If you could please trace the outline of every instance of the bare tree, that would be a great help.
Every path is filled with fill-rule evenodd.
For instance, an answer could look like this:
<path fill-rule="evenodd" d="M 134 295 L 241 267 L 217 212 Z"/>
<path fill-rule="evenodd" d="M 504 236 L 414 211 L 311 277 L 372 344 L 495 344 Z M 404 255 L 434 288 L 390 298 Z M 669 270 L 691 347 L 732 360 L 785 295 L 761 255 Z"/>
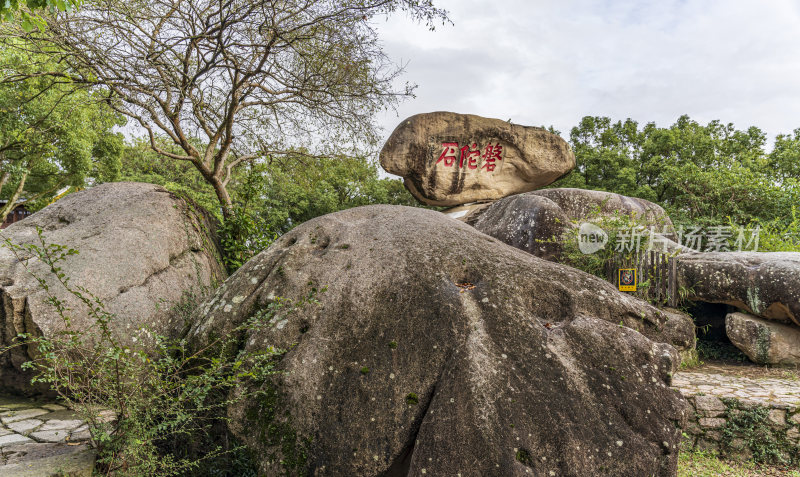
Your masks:
<path fill-rule="evenodd" d="M 389 60 L 381 48 L 374 25 L 376 18 L 401 10 L 432 28 L 435 22 L 448 20 L 445 11 L 435 8 L 429 0 L 297 0 L 103 0 L 86 2 L 79 11 L 49 18 L 45 30 L 27 33 L 10 23 L 0 27 L 4 39 L 24 37 L 27 42 L 11 42 L 56 56 L 68 65 L 70 73 L 43 70 L 40 74 L 67 76 L 69 80 L 101 90 L 114 110 L 132 119 L 148 132 L 152 148 L 169 160 L 190 161 L 214 189 L 227 218 L 232 212 L 232 201 L 228 189 L 235 168 L 242 163 L 299 149 L 335 151 L 375 141 L 374 114 L 412 92 L 410 85 L 396 91 L 394 83 L 402 68 Z M 164 136 L 178 147 L 161 147 Z"/>

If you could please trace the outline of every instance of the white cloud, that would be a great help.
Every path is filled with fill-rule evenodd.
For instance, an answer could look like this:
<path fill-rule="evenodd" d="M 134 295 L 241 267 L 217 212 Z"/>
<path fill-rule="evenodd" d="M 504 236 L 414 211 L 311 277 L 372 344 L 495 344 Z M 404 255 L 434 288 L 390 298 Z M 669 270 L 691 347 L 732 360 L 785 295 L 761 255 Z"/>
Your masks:
<path fill-rule="evenodd" d="M 419 84 L 416 97 L 401 104 L 398 117 L 389 112 L 379 119 L 389 133 L 402 118 L 421 112 L 448 110 L 499 118 L 530 125 L 553 125 L 565 135 L 584 115 L 605 115 L 617 120 L 630 117 L 641 122 L 654 121 L 666 127 L 684 113 L 701 122 L 717 119 L 745 128 L 754 124 L 772 136 L 800 127 L 800 3 L 795 0 L 698 0 L 624 1 L 558 0 L 441 0 L 436 4 L 449 10 L 455 25 L 441 27 L 432 32 L 397 15 L 378 27 L 389 57 L 409 62 L 403 79 Z"/>

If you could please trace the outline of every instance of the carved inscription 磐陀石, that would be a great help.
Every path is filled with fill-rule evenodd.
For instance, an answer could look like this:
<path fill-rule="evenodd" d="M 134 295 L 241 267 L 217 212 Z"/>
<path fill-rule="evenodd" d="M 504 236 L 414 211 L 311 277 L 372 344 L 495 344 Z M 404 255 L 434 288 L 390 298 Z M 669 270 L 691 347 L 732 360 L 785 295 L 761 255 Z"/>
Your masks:
<path fill-rule="evenodd" d="M 489 141 L 481 151 L 476 142 L 459 147 L 459 142 L 441 142 L 441 153 L 436 163 L 438 167 L 440 163 L 445 167 L 453 167 L 464 168 L 478 172 L 493 172 L 496 168 L 502 164 L 503 156 L 503 146 L 498 143 L 493 144 Z"/>

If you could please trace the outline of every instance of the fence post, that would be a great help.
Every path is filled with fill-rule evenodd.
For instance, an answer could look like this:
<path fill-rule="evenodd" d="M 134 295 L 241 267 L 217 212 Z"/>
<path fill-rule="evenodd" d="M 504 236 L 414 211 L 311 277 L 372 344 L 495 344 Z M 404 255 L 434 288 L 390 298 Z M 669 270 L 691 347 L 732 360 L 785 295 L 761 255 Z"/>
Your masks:
<path fill-rule="evenodd" d="M 670 257 L 668 265 L 669 265 L 668 279 L 669 291 L 669 303 L 668 303 L 670 307 L 675 307 L 678 305 L 677 286 L 677 267 L 676 265 L 677 257 Z"/>

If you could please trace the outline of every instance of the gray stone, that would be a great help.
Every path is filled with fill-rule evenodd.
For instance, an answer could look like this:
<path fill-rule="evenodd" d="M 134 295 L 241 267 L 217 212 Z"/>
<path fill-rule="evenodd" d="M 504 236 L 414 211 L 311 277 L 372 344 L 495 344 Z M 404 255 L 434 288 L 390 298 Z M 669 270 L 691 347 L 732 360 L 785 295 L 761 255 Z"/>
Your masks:
<path fill-rule="evenodd" d="M 699 424 L 702 428 L 707 429 L 712 429 L 721 427 L 725 425 L 726 420 L 723 418 L 699 418 Z"/>
<path fill-rule="evenodd" d="M 39 431 L 31 433 L 30 436 L 33 439 L 39 442 L 63 442 L 69 437 L 70 433 L 68 430 L 62 430 L 53 430 Z"/>
<path fill-rule="evenodd" d="M 786 417 L 786 411 L 779 409 L 773 409 L 768 412 L 767 417 L 771 424 L 776 427 L 782 428 L 787 426 Z"/>
<path fill-rule="evenodd" d="M 42 425 L 43 421 L 36 419 L 26 419 L 21 421 L 13 422 L 8 424 L 9 429 L 21 434 L 26 434 Z"/>
<path fill-rule="evenodd" d="M 569 172 L 575 165 L 575 157 L 566 141 L 542 128 L 523 126 L 501 120 L 448 112 L 434 112 L 412 116 L 402 121 L 389 137 L 380 154 L 380 163 L 387 172 L 403 177 L 406 188 L 419 200 L 429 205 L 450 206 L 485 200 L 493 200 L 546 186 Z M 462 146 L 473 152 L 462 157 Z M 497 151 L 497 146 L 503 149 L 497 157 L 490 154 Z"/>
<path fill-rule="evenodd" d="M 470 223 L 471 215 L 466 216 L 464 221 L 472 225 L 478 230 L 507 244 L 541 258 L 557 261 L 561 254 L 563 235 L 572 225 L 569 218 L 556 203 L 547 198 L 529 194 L 519 194 L 499 200 L 481 212 L 474 222 Z"/>
<path fill-rule="evenodd" d="M 718 398 L 714 396 L 708 395 L 698 395 L 693 398 L 695 405 L 697 411 L 709 411 L 714 412 L 721 411 L 725 411 L 726 407 L 724 403 Z"/>
<path fill-rule="evenodd" d="M 800 252 L 707 252 L 705 253 L 686 253 L 679 255 L 677 262 L 678 285 L 688 291 L 688 300 L 730 304 L 759 317 L 800 325 Z"/>
<path fill-rule="evenodd" d="M 72 431 L 70 435 L 69 440 L 74 442 L 79 441 L 85 441 L 91 439 L 91 434 L 88 428 L 79 428 L 78 430 Z"/>
<path fill-rule="evenodd" d="M 620 216 L 626 216 L 636 223 L 646 227 L 651 227 L 659 240 L 652 245 L 655 250 L 672 252 L 684 248 L 672 241 L 675 228 L 663 208 L 649 201 L 608 192 L 569 188 L 552 188 L 516 195 L 488 204 L 478 204 L 448 209 L 445 214 L 474 226 L 479 230 L 508 244 L 548 260 L 559 261 L 561 240 L 575 240 L 575 232 L 567 234 L 584 222 L 603 224 L 604 219 Z M 648 248 L 646 239 L 641 247 Z"/>
<path fill-rule="evenodd" d="M 28 442 L 32 442 L 31 438 L 18 434 L 9 434 L 4 436 L 0 436 L 0 447 L 2 447 Z"/>
<path fill-rule="evenodd" d="M 13 422 L 20 421 L 43 415 L 49 413 L 49 411 L 42 409 L 35 408 L 37 409 L 29 409 L 9 411 L 0 413 L 0 418 L 4 424 L 8 425 Z"/>
<path fill-rule="evenodd" d="M 94 466 L 95 456 L 93 451 L 86 444 L 75 446 L 62 443 L 28 443 L 28 444 L 6 447 L 2 450 L 5 458 L 5 464 L 0 466 L 0 474 L 4 477 L 59 477 L 63 476 L 78 477 L 91 477 Z"/>
<path fill-rule="evenodd" d="M 184 324 L 173 308 L 191 292 L 201 299 L 209 293 L 213 284 L 225 276 L 219 263 L 213 221 L 198 209 L 158 185 L 122 182 L 105 184 L 69 195 L 4 230 L 4 235 L 17 245 L 38 244 L 37 227 L 43 229 L 46 243 L 63 245 L 78 250 L 79 254 L 69 256 L 58 265 L 70 280 L 71 286 L 83 286 L 103 301 L 108 311 L 116 315 L 111 325 L 122 345 L 135 345 L 134 339 L 139 339 L 139 345 L 148 347 L 147 338 L 139 335 L 138 328 L 147 327 L 162 335 L 177 336 L 183 332 Z M 52 305 L 46 302 L 46 293 L 21 262 L 5 247 L 0 252 L 0 345 L 8 345 L 20 332 L 50 336 L 64 329 L 64 323 Z M 30 375 L 19 368 L 35 354 L 35 348 L 15 347 L 0 358 L 0 386 L 22 392 L 49 391 L 48 387 L 33 389 L 30 384 Z M 72 326 L 80 330 L 90 328 L 94 323 L 85 306 L 61 286 L 43 263 L 35 260 L 27 262 L 31 271 L 49 282 L 51 291 L 69 307 Z"/>
<path fill-rule="evenodd" d="M 696 422 L 689 422 L 685 428 L 684 430 L 689 434 L 694 435 L 698 435 L 703 433 L 703 431 Z"/>
<path fill-rule="evenodd" d="M 744 313 L 737 312 L 726 315 L 726 333 L 731 342 L 754 362 L 760 364 L 792 366 L 800 365 L 800 327 L 778 323 L 760 318 Z"/>
<path fill-rule="evenodd" d="M 372 205 L 323 216 L 296 227 L 242 267 L 196 313 L 189 339 L 193 347 L 202 346 L 215 336 L 223 336 L 281 296 L 286 304 L 307 297 L 314 286 L 319 304 L 308 304 L 288 314 L 285 308 L 264 328 L 241 336 L 244 349 L 257 352 L 271 346 L 286 350 L 277 364 L 278 373 L 258 387 L 267 394 L 247 398 L 228 409 L 231 431 L 259 456 L 262 476 L 285 472 L 278 461 L 304 452 L 308 460 L 291 472 L 336 475 L 422 475 L 513 475 L 544 475 L 564 469 L 575 475 L 598 475 L 611 468 L 619 475 L 675 475 L 681 431 L 687 416 L 687 403 L 667 386 L 679 360 L 674 347 L 654 342 L 629 326 L 656 338 L 664 324 L 662 314 L 648 304 L 624 295 L 607 282 L 571 268 L 541 260 L 430 210 Z M 286 439 L 279 441 L 269 437 L 276 427 Z"/>
<path fill-rule="evenodd" d="M 81 420 L 64 420 L 50 419 L 38 430 L 42 431 L 57 430 L 69 430 L 74 429 L 81 425 L 85 422 Z"/>
<path fill-rule="evenodd" d="M 652 202 L 642 199 L 609 192 L 571 188 L 554 188 L 535 191 L 530 194 L 547 198 L 557 204 L 566 215 L 575 221 L 595 221 L 599 219 L 617 216 L 627 216 L 642 224 L 654 227 L 655 232 L 664 232 L 670 235 L 674 233 L 674 228 L 671 220 L 662 207 Z"/>

